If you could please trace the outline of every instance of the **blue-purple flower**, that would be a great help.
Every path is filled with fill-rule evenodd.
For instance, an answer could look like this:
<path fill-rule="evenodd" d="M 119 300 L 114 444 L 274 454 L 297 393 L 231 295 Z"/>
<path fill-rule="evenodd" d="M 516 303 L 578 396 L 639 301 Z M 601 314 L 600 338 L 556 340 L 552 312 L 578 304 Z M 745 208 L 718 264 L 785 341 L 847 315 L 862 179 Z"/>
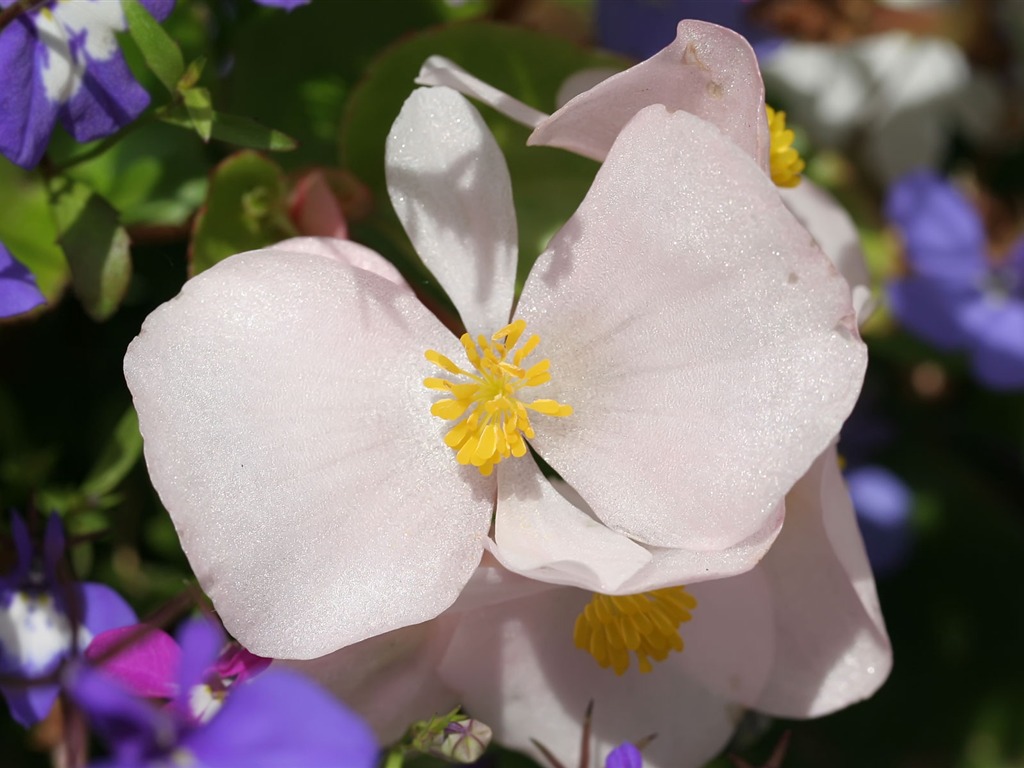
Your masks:
<path fill-rule="evenodd" d="M 188 621 L 177 634 L 180 648 L 173 687 L 174 695 L 168 706 L 157 706 L 134 695 L 100 668 L 82 665 L 71 684 L 71 695 L 84 711 L 92 728 L 108 746 L 112 757 L 93 766 L 143 768 L 171 765 L 272 767 L 288 765 L 370 768 L 376 764 L 378 748 L 370 727 L 326 693 L 297 673 L 276 669 L 231 686 L 216 709 L 198 716 L 194 708 L 196 692 L 208 684 L 225 640 L 221 630 L 205 620 Z"/>
<path fill-rule="evenodd" d="M 777 47 L 781 38 L 748 17 L 754 0 L 597 0 L 594 13 L 597 39 L 601 46 L 640 59 L 649 58 L 672 42 L 677 24 L 683 19 L 694 19 L 714 23 L 737 31 L 748 40 L 760 56 L 766 55 Z"/>
<path fill-rule="evenodd" d="M 912 494 L 904 481 L 887 468 L 873 464 L 857 467 L 846 472 L 845 477 L 857 517 L 858 523 L 873 572 L 878 576 L 894 573 L 904 565 L 913 547 L 913 532 L 911 525 Z"/>
<path fill-rule="evenodd" d="M 281 8 L 290 11 L 298 7 L 309 4 L 312 0 L 253 0 L 257 3 L 264 6 Z"/>
<path fill-rule="evenodd" d="M 16 260 L 8 248 L 0 241 L 0 319 L 24 313 L 44 303 L 45 298 L 38 288 L 33 274 L 22 264 Z"/>
<path fill-rule="evenodd" d="M 967 352 L 976 378 L 988 388 L 1003 390 L 1024 387 L 1024 239 L 1017 242 L 1007 255 L 1000 258 L 990 256 L 984 227 L 978 212 L 952 184 L 931 172 L 919 172 L 905 176 L 889 190 L 885 212 L 903 237 L 910 274 L 893 282 L 888 289 L 893 313 L 907 329 L 942 350 Z"/>
<path fill-rule="evenodd" d="M 627 742 L 617 747 L 608 754 L 605 763 L 605 768 L 642 768 L 643 762 L 640 750 L 633 743 Z"/>
<path fill-rule="evenodd" d="M 50 0 L 23 12 L 0 33 L 0 152 L 16 164 L 31 169 L 42 157 L 57 119 L 77 141 L 84 142 L 108 136 L 134 120 L 149 105 L 149 95 L 133 77 L 119 49 L 116 34 L 128 28 L 121 0 Z M 163 20 L 173 8 L 174 0 L 140 0 L 156 20 Z M 0 0 L 0 9 L 12 6 L 16 0 Z"/>
<path fill-rule="evenodd" d="M 13 571 L 0 579 L 0 673 L 6 680 L 0 689 L 15 720 L 26 728 L 48 715 L 60 691 L 58 672 L 63 663 L 83 650 L 94 636 L 109 629 L 136 622 L 136 616 L 124 600 L 108 586 L 94 583 L 75 583 L 63 578 L 57 571 L 66 545 L 61 519 L 54 513 L 48 520 L 41 549 L 33 546 L 27 526 L 19 515 L 13 514 L 11 521 L 12 536 L 17 556 L 17 564 Z"/>

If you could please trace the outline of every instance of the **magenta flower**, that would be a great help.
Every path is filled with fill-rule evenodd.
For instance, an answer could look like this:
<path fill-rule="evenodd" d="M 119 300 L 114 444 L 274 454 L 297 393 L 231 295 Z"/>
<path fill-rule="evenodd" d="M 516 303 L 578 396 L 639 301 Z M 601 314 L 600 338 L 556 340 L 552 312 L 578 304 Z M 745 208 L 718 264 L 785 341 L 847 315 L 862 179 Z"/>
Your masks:
<path fill-rule="evenodd" d="M 22 13 L 0 33 L 0 72 L 4 73 L 0 89 L 0 152 L 17 165 L 33 168 L 43 155 L 57 119 L 77 141 L 84 142 L 108 136 L 134 120 L 150 104 L 147 92 L 135 81 L 119 49 L 116 34 L 128 29 L 120 0 L 50 0 Z M 163 20 L 173 8 L 174 0 L 140 0 L 156 20 Z M 0 8 L 9 8 L 17 0 L 0 0 Z"/>
<path fill-rule="evenodd" d="M 344 765 L 353 768 L 371 768 L 377 761 L 377 743 L 364 723 L 303 677 L 289 671 L 273 671 L 246 681 L 236 680 L 220 706 L 198 718 L 194 706 L 195 691 L 203 686 L 217 667 L 215 662 L 225 637 L 213 624 L 200 620 L 187 623 L 180 629 L 176 668 L 172 687 L 176 692 L 170 705 L 160 708 L 138 698 L 105 671 L 82 665 L 71 683 L 71 694 L 85 712 L 93 729 L 110 748 L 110 760 L 92 765 L 113 768 L 156 768 L 170 764 L 215 766 L 242 765 L 253 768 L 274 768 L 285 765 Z M 128 674 L 134 688 L 150 686 L 156 678 L 144 679 L 137 674 Z M 149 651 L 160 645 L 157 655 L 166 655 L 166 643 L 149 640 Z M 144 651 L 128 651 L 139 660 Z"/>

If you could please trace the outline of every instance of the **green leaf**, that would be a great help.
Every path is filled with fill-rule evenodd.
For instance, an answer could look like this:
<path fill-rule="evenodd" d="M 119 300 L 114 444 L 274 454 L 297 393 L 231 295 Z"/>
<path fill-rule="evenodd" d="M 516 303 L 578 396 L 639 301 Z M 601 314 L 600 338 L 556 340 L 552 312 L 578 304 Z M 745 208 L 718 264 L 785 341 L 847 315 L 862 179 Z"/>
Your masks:
<path fill-rule="evenodd" d="M 184 60 L 179 46 L 142 5 L 138 0 L 123 0 L 122 4 L 124 8 L 130 35 L 138 46 L 148 66 L 170 93 L 175 93 L 179 81 L 185 72 Z"/>
<path fill-rule="evenodd" d="M 256 14 L 233 30 L 234 66 L 225 86 L 225 101 L 217 105 L 232 113 L 245 115 L 265 124 L 273 125 L 299 141 L 298 151 L 280 161 L 288 170 L 310 165 L 334 165 L 337 161 L 337 136 L 345 99 L 379 52 L 405 35 L 444 21 L 439 2 L 404 0 L 374 0 L 370 2 L 341 2 L 334 0 L 316 0 L 297 12 Z"/>
<path fill-rule="evenodd" d="M 425 58 L 436 53 L 450 58 L 476 76 L 546 113 L 554 110 L 557 90 L 568 76 L 585 68 L 602 67 L 625 68 L 629 63 L 617 57 L 585 50 L 566 42 L 517 28 L 472 22 L 433 29 L 411 37 L 385 51 L 350 98 L 343 125 L 342 155 L 353 172 L 369 185 L 380 205 L 366 225 L 354 227 L 356 237 L 386 249 L 385 253 L 404 269 L 425 276 L 389 204 L 382 160 L 387 134 L 403 103 L 415 87 L 414 80 Z M 598 167 L 595 162 L 558 149 L 525 146 L 529 130 L 488 109 L 479 106 L 505 156 L 510 171 L 519 232 L 520 255 L 518 276 L 521 283 L 552 235 L 571 216 L 589 188 Z"/>
<path fill-rule="evenodd" d="M 66 286 L 71 275 L 63 252 L 57 242 L 57 230 L 51 213 L 46 186 L 38 171 L 26 171 L 0 158 L 0 240 L 8 247 L 12 254 L 32 272 L 40 289 L 49 303 L 54 304 Z"/>
<path fill-rule="evenodd" d="M 141 456 L 143 443 L 139 429 L 137 413 L 130 405 L 117 423 L 105 447 L 80 488 L 81 494 L 93 498 L 103 496 L 114 491 L 135 465 Z"/>
<path fill-rule="evenodd" d="M 212 108 L 211 97 L 207 88 L 193 87 L 182 92 L 183 101 L 190 117 L 193 128 L 204 142 L 209 142 L 212 133 L 214 114 Z"/>
<path fill-rule="evenodd" d="M 177 104 L 161 112 L 160 119 L 169 124 L 197 131 L 203 135 L 196 121 L 196 117 L 209 124 L 209 133 L 204 139 L 212 138 L 232 144 L 252 149 L 276 151 L 289 151 L 295 149 L 297 145 L 294 139 L 279 131 L 267 128 L 248 118 L 212 111 L 204 113 L 201 106 L 196 108 L 195 115 L 192 108 Z M 186 99 L 188 94 L 198 89 L 186 92 Z"/>
<path fill-rule="evenodd" d="M 128 234 L 121 225 L 116 210 L 103 198 L 86 185 L 66 177 L 58 177 L 50 181 L 50 200 L 58 232 L 58 240 L 64 251 L 71 271 L 72 287 L 88 314 L 97 321 L 103 321 L 115 313 L 131 279 L 131 265 Z"/>
<path fill-rule="evenodd" d="M 118 211 L 125 225 L 141 224 L 176 227 L 184 224 L 202 203 L 207 189 L 208 164 L 203 146 L 190 135 L 165 124 L 153 123 L 127 135 L 109 150 L 96 158 L 69 169 L 67 175 L 86 184 L 109 201 Z"/>
<path fill-rule="evenodd" d="M 226 159 L 215 169 L 211 179 L 206 205 L 197 218 L 190 250 L 189 275 L 195 275 L 233 254 L 262 247 L 295 235 L 295 231 L 287 215 L 286 186 L 282 171 L 274 162 L 253 151 L 242 151 Z"/>

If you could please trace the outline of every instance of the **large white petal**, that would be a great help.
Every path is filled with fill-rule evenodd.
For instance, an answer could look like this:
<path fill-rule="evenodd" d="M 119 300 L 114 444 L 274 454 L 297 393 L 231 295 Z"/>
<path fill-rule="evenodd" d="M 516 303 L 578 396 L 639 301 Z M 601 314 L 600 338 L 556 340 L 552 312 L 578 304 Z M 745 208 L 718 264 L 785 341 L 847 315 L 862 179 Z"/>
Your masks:
<path fill-rule="evenodd" d="M 857 397 L 866 363 L 866 350 L 857 335 L 847 284 L 784 205 L 773 183 L 749 157 L 712 125 L 688 113 L 652 106 L 640 112 L 621 134 L 582 205 L 538 260 L 525 286 L 517 312 L 542 339 L 538 353 L 550 358 L 553 379 L 537 393 L 574 407 L 569 418 L 536 417 L 534 446 L 609 527 L 649 545 L 698 550 L 727 549 L 763 529 L 784 495 L 834 437 Z"/>
<path fill-rule="evenodd" d="M 531 739 L 542 743 L 567 765 L 577 765 L 583 716 L 589 702 L 593 701 L 593 745 L 600 762 L 613 747 L 657 732 L 657 737 L 644 751 L 644 768 L 683 768 L 702 765 L 724 746 L 740 713 L 690 678 L 675 653 L 648 674 L 641 674 L 634 664 L 623 676 L 599 667 L 590 654 L 573 646 L 574 621 L 590 597 L 588 593 L 570 588 L 562 588 L 465 615 L 439 668 L 441 677 L 458 695 L 469 713 L 490 725 L 498 742 L 544 761 Z"/>
<path fill-rule="evenodd" d="M 388 190 L 394 207 L 419 256 L 451 298 L 471 334 L 492 334 L 508 322 L 513 296 L 517 259 L 517 234 L 509 174 L 501 151 L 480 115 L 464 97 L 449 88 L 418 88 L 406 101 L 389 134 L 386 147 L 386 170 Z"/>
<path fill-rule="evenodd" d="M 444 425 L 430 414 L 431 395 L 421 381 L 432 372 L 422 353 L 428 345 L 453 355 L 459 344 L 407 289 L 369 272 L 323 256 L 268 249 L 231 257 L 187 283 L 178 297 L 154 311 L 126 355 L 125 373 L 138 410 L 150 475 L 179 532 L 187 556 L 230 631 L 256 653 L 282 658 L 311 658 L 377 634 L 435 617 L 454 600 L 480 559 L 496 488 L 473 468 L 460 467 L 442 440 Z"/>
<path fill-rule="evenodd" d="M 835 449 L 829 448 L 787 496 L 788 517 L 782 533 L 759 568 L 772 592 L 776 635 L 772 677 L 754 704 L 758 710 L 785 717 L 813 717 L 829 713 L 871 695 L 885 680 L 891 668 L 892 656 L 872 577 L 848 493 L 839 472 Z"/>
<path fill-rule="evenodd" d="M 639 110 L 652 104 L 663 104 L 671 110 L 685 110 L 713 123 L 767 171 L 770 140 L 765 112 L 764 89 L 755 54 L 745 39 L 735 32 L 706 22 L 687 20 L 678 24 L 676 40 L 659 53 L 624 72 L 612 76 L 573 99 L 537 126 L 527 143 L 560 147 L 600 161 L 604 159 L 620 131 Z"/>

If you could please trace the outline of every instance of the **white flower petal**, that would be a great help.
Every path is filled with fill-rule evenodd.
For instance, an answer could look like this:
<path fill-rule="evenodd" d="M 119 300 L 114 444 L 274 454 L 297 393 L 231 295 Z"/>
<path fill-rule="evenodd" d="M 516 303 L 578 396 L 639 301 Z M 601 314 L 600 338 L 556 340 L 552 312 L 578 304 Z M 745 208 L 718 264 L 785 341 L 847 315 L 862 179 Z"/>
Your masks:
<path fill-rule="evenodd" d="M 504 462 L 498 466 L 498 499 L 492 552 L 504 566 L 519 574 L 551 583 L 568 585 L 606 593 L 613 592 L 651 560 L 651 556 L 644 548 L 592 518 L 560 494 L 542 474 L 531 455 Z"/>
<path fill-rule="evenodd" d="M 863 325 L 878 305 L 871 293 L 870 277 L 856 227 L 848 212 L 825 190 L 804 177 L 796 187 L 778 189 L 787 207 L 808 230 L 848 283 L 859 325 Z"/>
<path fill-rule="evenodd" d="M 763 575 L 773 596 L 776 635 L 772 677 L 759 697 L 750 703 L 763 712 L 785 717 L 813 717 L 823 715 L 870 696 L 885 680 L 892 665 L 892 655 L 870 569 L 847 490 L 838 469 L 835 447 L 827 449 L 787 497 L 788 517 L 782 533 L 758 569 Z"/>
<path fill-rule="evenodd" d="M 276 250 L 320 256 L 336 259 L 352 266 L 375 274 L 399 286 L 407 286 L 406 282 L 397 269 L 392 263 L 371 249 L 353 241 L 327 237 L 314 237 L 308 236 L 291 238 L 272 246 Z"/>
<path fill-rule="evenodd" d="M 667 47 L 649 59 L 600 83 L 572 100 L 539 125 L 529 139 L 528 144 L 558 146 L 599 161 L 604 159 L 620 131 L 639 110 L 653 104 L 663 104 L 671 110 L 685 110 L 713 123 L 767 171 L 770 142 L 764 100 L 764 89 L 755 54 L 745 39 L 733 31 L 705 22 L 686 20 L 678 25 L 676 39 Z"/>
<path fill-rule="evenodd" d="M 460 345 L 405 287 L 323 256 L 266 249 L 229 258 L 187 283 L 180 296 L 153 312 L 128 350 L 124 370 L 138 410 L 150 475 L 179 532 L 185 552 L 231 633 L 257 654 L 282 658 L 311 658 L 374 635 L 435 617 L 453 602 L 479 561 L 494 501 L 494 485 L 472 468 L 459 467 L 441 438 L 445 427 L 429 413 L 431 398 L 421 379 L 432 374 L 422 352 L 429 346 L 452 354 Z"/>
<path fill-rule="evenodd" d="M 505 161 L 491 133 L 477 111 L 457 92 L 444 87 L 418 89 L 407 99 L 389 134 L 386 150 L 387 183 L 391 201 L 419 256 L 450 296 L 470 333 L 491 335 L 507 323 L 512 304 L 517 258 L 517 234 L 509 175 Z"/>
<path fill-rule="evenodd" d="M 727 549 L 765 527 L 785 493 L 833 438 L 857 398 L 866 362 L 865 348 L 857 337 L 847 285 L 782 203 L 775 187 L 754 161 L 712 125 L 689 114 L 654 106 L 641 111 L 622 133 L 581 206 L 537 262 L 525 286 L 517 312 L 542 339 L 539 351 L 551 360 L 552 380 L 537 393 L 574 407 L 568 418 L 536 417 L 533 444 L 543 458 L 583 496 L 604 523 L 646 545 L 699 550 Z"/>
<path fill-rule="evenodd" d="M 533 129 L 548 116 L 475 77 L 445 57 L 435 55 L 428 58 L 424 63 L 415 81 L 419 85 L 448 87 L 476 100 L 488 105 L 511 119 Z"/>

